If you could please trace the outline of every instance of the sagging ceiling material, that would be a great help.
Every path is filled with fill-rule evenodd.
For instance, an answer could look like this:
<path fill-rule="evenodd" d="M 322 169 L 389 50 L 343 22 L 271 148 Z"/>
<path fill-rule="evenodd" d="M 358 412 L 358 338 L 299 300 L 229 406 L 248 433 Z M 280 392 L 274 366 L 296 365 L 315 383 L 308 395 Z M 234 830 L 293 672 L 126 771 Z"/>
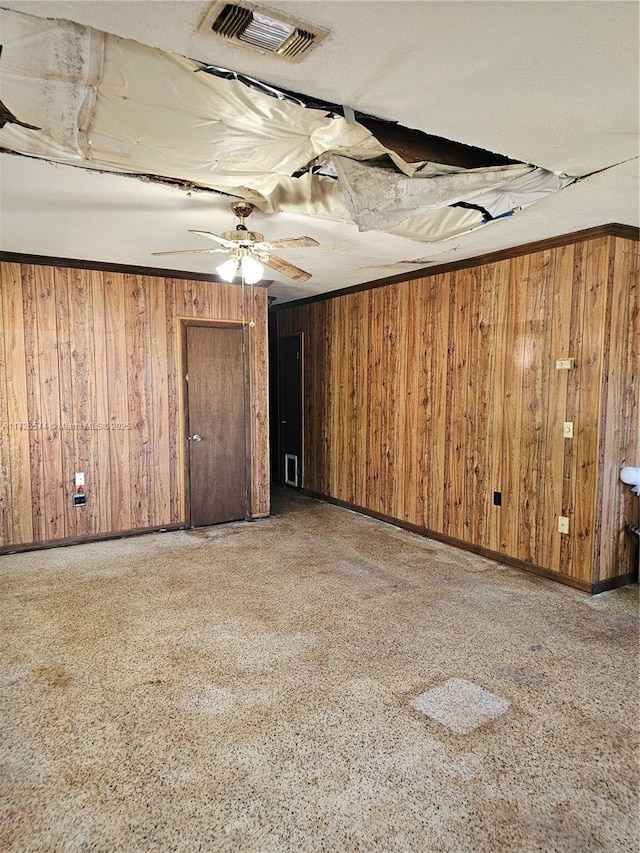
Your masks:
<path fill-rule="evenodd" d="M 222 69 L 211 69 L 195 61 L 80 25 L 0 10 L 4 44 L 0 60 L 1 99 L 8 119 L 0 131 L 0 147 L 10 151 L 87 168 L 170 179 L 225 193 L 251 202 L 264 212 L 286 212 L 357 223 L 359 229 L 385 231 L 423 242 L 437 242 L 461 234 L 514 211 L 570 183 L 575 179 L 500 157 L 479 168 L 424 161 L 407 162 L 396 149 L 382 143 L 373 132 L 346 110 L 347 117 Z"/>

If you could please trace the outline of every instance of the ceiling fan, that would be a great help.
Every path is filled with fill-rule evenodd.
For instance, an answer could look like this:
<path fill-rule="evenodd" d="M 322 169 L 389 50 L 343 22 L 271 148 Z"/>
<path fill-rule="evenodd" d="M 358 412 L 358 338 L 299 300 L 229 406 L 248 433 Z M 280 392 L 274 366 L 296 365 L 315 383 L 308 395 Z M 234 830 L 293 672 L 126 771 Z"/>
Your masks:
<path fill-rule="evenodd" d="M 262 263 L 301 284 L 311 279 L 311 274 L 271 253 L 273 249 L 310 247 L 319 245 L 315 239 L 308 237 L 287 238 L 266 242 L 262 234 L 248 230 L 244 221 L 254 211 L 254 205 L 248 202 L 240 201 L 231 203 L 231 209 L 239 221 L 234 230 L 218 235 L 210 232 L 188 229 L 192 233 L 212 239 L 219 244 L 219 248 L 152 252 L 154 256 L 174 254 L 207 253 L 229 253 L 229 258 L 216 268 L 221 277 L 227 281 L 231 282 L 239 270 L 247 284 L 253 284 L 261 279 L 263 272 Z"/>

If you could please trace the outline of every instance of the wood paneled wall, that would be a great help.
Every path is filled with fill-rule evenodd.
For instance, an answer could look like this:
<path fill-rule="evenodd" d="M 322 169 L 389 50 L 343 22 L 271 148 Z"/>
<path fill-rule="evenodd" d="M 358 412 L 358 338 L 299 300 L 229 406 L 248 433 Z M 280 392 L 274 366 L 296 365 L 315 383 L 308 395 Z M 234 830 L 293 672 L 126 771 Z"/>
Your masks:
<path fill-rule="evenodd" d="M 617 479 L 620 466 L 640 463 L 638 404 L 638 242 L 614 237 L 602 237 L 504 260 L 278 310 L 278 335 L 304 333 L 305 405 L 304 487 L 309 490 L 569 578 L 584 587 L 630 572 L 636 543 L 624 526 L 638 520 L 638 501 Z M 574 370 L 556 370 L 555 359 L 575 357 Z M 569 516 L 570 534 L 559 534 L 557 526 L 559 515 Z M 563 439 L 563 422 L 574 422 L 574 439 Z M 493 505 L 495 491 L 502 493 L 502 507 Z"/>
<path fill-rule="evenodd" d="M 252 448 L 251 511 L 255 517 L 269 514 L 267 292 L 263 287 L 245 294 L 244 313 L 241 287 L 217 283 L 17 263 L 0 263 L 0 547 L 39 543 L 184 523 L 184 485 L 179 366 L 181 319 L 237 321 L 255 317 L 255 328 L 248 329 Z M 72 508 L 75 471 L 85 472 L 88 503 L 85 508 Z"/>

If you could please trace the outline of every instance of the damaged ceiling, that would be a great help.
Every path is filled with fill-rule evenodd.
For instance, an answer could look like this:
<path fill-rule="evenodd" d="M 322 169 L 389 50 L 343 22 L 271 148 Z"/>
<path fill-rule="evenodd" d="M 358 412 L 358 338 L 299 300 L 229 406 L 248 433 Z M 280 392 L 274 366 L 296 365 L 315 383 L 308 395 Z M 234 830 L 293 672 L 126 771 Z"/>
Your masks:
<path fill-rule="evenodd" d="M 606 223 L 638 225 L 638 5 L 626 2 L 475 3 L 453 2 L 288 2 L 269 5 L 329 30 L 325 39 L 296 65 L 224 41 L 199 28 L 211 5 L 198 2 L 4 2 L 0 64 L 1 250 L 145 266 L 159 266 L 151 252 L 208 248 L 191 230 L 228 231 L 233 222 L 229 201 L 240 197 L 257 205 L 250 225 L 271 240 L 308 234 L 319 247 L 291 247 L 281 254 L 313 274 L 309 282 L 299 285 L 276 273 L 270 293 L 282 302 Z M 211 273 L 218 262 L 203 253 L 163 256 L 161 267 Z"/>

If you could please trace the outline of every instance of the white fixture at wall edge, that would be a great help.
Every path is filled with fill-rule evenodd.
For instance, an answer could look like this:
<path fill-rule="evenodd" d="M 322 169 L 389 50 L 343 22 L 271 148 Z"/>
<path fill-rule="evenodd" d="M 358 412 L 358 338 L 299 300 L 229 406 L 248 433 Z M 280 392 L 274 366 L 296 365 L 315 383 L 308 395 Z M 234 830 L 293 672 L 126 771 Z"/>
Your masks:
<path fill-rule="evenodd" d="M 631 486 L 631 491 L 640 497 L 640 467 L 636 467 L 626 466 L 621 469 L 620 474 L 620 480 L 627 485 Z"/>

